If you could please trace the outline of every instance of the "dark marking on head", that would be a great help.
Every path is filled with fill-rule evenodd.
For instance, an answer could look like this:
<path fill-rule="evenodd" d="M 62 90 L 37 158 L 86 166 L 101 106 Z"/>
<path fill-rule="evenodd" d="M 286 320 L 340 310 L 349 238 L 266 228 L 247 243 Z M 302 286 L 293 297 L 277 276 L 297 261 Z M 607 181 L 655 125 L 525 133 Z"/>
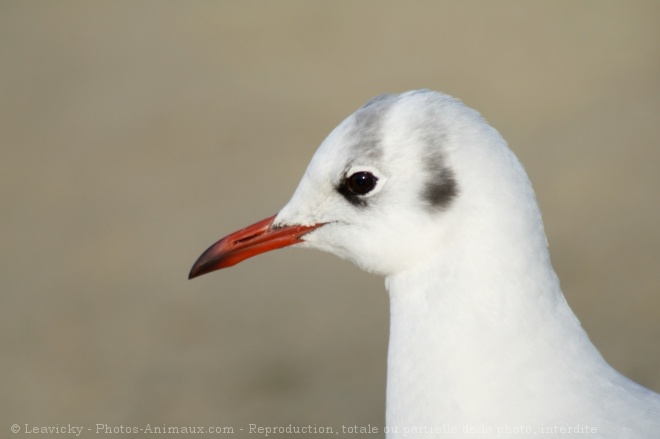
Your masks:
<path fill-rule="evenodd" d="M 458 184 L 453 171 L 446 162 L 443 145 L 447 142 L 447 132 L 439 115 L 435 110 L 431 110 L 425 115 L 421 130 L 423 134 L 421 137 L 424 147 L 423 160 L 423 166 L 426 172 L 426 180 L 421 196 L 423 201 L 434 211 L 442 210 L 448 206 L 459 193 Z"/>
<path fill-rule="evenodd" d="M 352 129 L 349 133 L 352 145 L 351 148 L 355 150 L 357 156 L 367 156 L 373 159 L 377 159 L 381 154 L 380 147 L 380 143 L 382 139 L 382 126 L 385 115 L 394 103 L 398 100 L 399 96 L 391 94 L 385 94 L 374 98 L 369 101 L 354 114 L 354 124 Z"/>
<path fill-rule="evenodd" d="M 337 183 L 336 190 L 345 197 L 348 202 L 355 206 L 365 207 L 369 204 L 366 199 L 350 191 L 346 185 L 347 173 L 353 163 L 357 160 L 378 161 L 382 155 L 381 145 L 383 134 L 382 130 L 385 116 L 395 102 L 399 99 L 399 95 L 385 94 L 373 98 L 354 113 L 351 127 L 347 131 L 345 140 L 349 146 L 349 158 L 340 181 Z"/>
<path fill-rule="evenodd" d="M 458 194 L 458 186 L 452 170 L 448 168 L 443 168 L 438 172 L 436 171 L 432 176 L 433 178 L 425 185 L 422 196 L 429 206 L 435 209 L 442 209 L 448 206 Z"/>

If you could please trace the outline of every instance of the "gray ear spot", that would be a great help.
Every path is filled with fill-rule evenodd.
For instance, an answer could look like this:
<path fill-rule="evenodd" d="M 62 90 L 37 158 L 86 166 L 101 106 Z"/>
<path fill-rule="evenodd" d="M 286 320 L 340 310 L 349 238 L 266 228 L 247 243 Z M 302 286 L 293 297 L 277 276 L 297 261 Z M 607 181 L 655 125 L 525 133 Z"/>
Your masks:
<path fill-rule="evenodd" d="M 453 173 L 451 169 L 444 167 L 434 173 L 433 178 L 428 182 L 426 184 L 423 190 L 422 199 L 434 210 L 440 210 L 446 208 L 458 194 L 458 186 Z"/>

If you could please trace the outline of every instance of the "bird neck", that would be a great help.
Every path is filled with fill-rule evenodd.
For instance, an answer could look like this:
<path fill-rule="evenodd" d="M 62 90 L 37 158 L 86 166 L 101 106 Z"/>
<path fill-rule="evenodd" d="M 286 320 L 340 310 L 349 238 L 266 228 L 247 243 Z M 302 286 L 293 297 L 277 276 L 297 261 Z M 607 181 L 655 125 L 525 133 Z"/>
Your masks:
<path fill-rule="evenodd" d="M 524 231 L 528 240 L 522 241 L 512 232 L 508 243 L 502 234 L 482 234 L 480 239 L 460 239 L 446 244 L 449 248 L 433 257 L 423 266 L 386 278 L 391 304 L 390 342 L 388 358 L 387 425 L 389 429 L 422 426 L 460 429 L 490 425 L 495 428 L 508 422 L 537 422 L 538 408 L 532 409 L 536 401 L 550 408 L 556 399 L 558 405 L 565 402 L 560 389 L 572 388 L 590 374 L 607 366 L 591 343 L 564 299 L 550 261 L 541 225 L 537 232 Z"/>

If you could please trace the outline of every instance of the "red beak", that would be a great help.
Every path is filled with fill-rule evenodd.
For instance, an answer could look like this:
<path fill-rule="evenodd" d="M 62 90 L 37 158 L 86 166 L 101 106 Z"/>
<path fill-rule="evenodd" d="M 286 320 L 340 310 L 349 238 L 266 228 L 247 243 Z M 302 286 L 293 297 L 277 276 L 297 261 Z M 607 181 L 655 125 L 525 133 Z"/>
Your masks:
<path fill-rule="evenodd" d="M 235 232 L 221 239 L 206 250 L 197 260 L 190 271 L 189 280 L 216 270 L 232 266 L 244 260 L 262 253 L 288 246 L 301 242 L 301 236 L 321 226 L 322 224 L 307 226 L 298 225 L 279 227 L 273 227 L 275 215 Z"/>

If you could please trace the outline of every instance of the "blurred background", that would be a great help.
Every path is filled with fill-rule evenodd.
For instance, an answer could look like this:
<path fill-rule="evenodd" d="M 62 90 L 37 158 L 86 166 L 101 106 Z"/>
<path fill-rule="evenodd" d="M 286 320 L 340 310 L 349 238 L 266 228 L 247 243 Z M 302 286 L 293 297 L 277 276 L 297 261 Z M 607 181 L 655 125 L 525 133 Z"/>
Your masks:
<path fill-rule="evenodd" d="M 388 298 L 382 280 L 330 255 L 293 249 L 266 254 L 224 271 L 187 281 L 188 270 L 202 251 L 225 234 L 273 214 L 288 201 L 318 144 L 340 121 L 376 94 L 420 88 L 443 90 L 479 110 L 502 134 L 527 168 L 543 212 L 552 256 L 568 301 L 610 364 L 641 384 L 660 392 L 660 3 L 653 1 L 418 1 L 414 2 L 196 1 L 5 1 L 0 1 L 0 427 L 3 437 L 12 424 L 108 426 L 231 426 L 240 438 L 249 425 L 379 426 L 384 423 Z"/>

